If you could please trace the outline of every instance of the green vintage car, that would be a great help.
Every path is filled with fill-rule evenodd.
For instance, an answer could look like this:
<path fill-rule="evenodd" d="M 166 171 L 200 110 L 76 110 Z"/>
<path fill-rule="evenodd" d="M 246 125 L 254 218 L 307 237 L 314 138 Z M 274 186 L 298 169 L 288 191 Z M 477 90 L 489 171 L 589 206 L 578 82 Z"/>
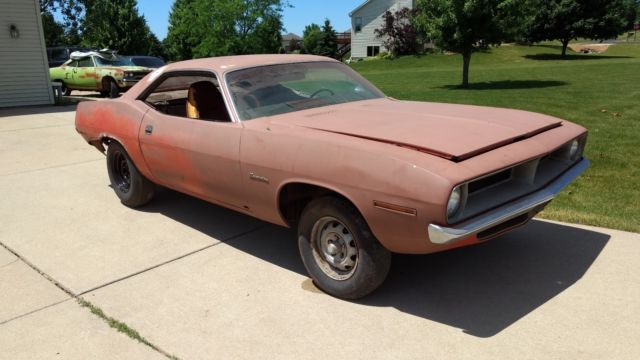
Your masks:
<path fill-rule="evenodd" d="M 75 52 L 71 54 L 71 59 L 60 66 L 50 69 L 51 82 L 61 82 L 64 95 L 70 95 L 72 90 L 96 91 L 100 92 L 103 96 L 108 96 L 114 98 L 118 96 L 120 92 L 125 91 L 136 83 L 154 69 L 136 66 L 131 61 L 112 52 L 108 51 L 91 51 L 87 52 Z"/>

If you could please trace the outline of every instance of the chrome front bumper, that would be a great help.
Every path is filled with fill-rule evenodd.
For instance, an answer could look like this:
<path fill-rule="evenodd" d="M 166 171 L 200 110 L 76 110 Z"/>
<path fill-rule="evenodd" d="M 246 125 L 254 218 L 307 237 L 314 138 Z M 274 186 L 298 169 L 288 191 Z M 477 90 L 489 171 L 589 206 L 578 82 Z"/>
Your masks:
<path fill-rule="evenodd" d="M 121 80 L 119 86 L 124 87 L 131 87 L 139 82 L 141 80 L 135 79 L 133 79 L 125 78 Z"/>
<path fill-rule="evenodd" d="M 429 224 L 428 231 L 430 241 L 435 244 L 442 245 L 450 244 L 477 234 L 484 231 L 500 225 L 508 221 L 541 208 L 557 196 L 560 191 L 586 170 L 589 166 L 589 160 L 583 159 L 572 167 L 546 187 L 534 193 L 481 215 L 451 228 L 447 227 L 443 227 L 435 224 Z"/>

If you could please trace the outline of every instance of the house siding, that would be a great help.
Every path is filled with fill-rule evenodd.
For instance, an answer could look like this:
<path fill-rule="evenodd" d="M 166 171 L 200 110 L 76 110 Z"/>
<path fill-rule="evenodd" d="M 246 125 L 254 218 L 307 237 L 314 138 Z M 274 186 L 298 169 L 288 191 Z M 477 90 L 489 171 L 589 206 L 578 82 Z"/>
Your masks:
<path fill-rule="evenodd" d="M 52 104 L 54 100 L 50 83 L 48 67 L 38 0 L 0 0 L 0 60 L 0 107 Z M 19 38 L 12 38 L 9 31 L 11 24 L 15 24 L 19 32 Z"/>
<path fill-rule="evenodd" d="M 367 57 L 367 46 L 380 46 L 380 51 L 387 51 L 382 44 L 382 39 L 376 37 L 375 30 L 381 28 L 384 23 L 383 18 L 384 13 L 388 10 L 392 11 L 396 11 L 406 7 L 411 8 L 415 7 L 415 0 L 371 0 L 355 11 L 351 15 L 352 26 L 351 31 L 351 58 L 363 58 Z M 356 18 L 362 18 L 362 30 L 356 33 Z"/>

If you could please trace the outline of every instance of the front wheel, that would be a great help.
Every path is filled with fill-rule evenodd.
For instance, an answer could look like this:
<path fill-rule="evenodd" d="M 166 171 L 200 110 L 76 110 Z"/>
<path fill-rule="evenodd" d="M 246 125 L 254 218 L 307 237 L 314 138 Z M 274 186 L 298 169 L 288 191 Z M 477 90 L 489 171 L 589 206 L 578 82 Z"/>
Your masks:
<path fill-rule="evenodd" d="M 108 147 L 107 154 L 107 167 L 111 185 L 116 194 L 123 204 L 132 207 L 139 207 L 146 204 L 153 198 L 155 187 L 153 183 L 147 179 L 139 172 L 122 146 L 116 142 L 111 142 Z"/>
<path fill-rule="evenodd" d="M 351 299 L 357 299 L 365 296 L 379 287 L 384 281 L 389 271 L 391 262 L 391 253 L 382 246 L 372 233 L 365 221 L 356 208 L 345 200 L 335 197 L 324 197 L 311 201 L 304 210 L 298 226 L 298 240 L 301 256 L 305 267 L 317 286 L 327 293 L 340 298 Z"/>
<path fill-rule="evenodd" d="M 108 78 L 103 80 L 104 84 L 103 85 L 103 89 L 100 93 L 104 96 L 108 96 L 110 98 L 116 98 L 118 97 L 120 93 L 120 89 L 117 84 L 113 79 Z"/>
<path fill-rule="evenodd" d="M 72 92 L 72 89 L 68 88 L 66 84 L 63 82 L 62 81 L 61 91 L 64 96 L 70 96 Z"/>

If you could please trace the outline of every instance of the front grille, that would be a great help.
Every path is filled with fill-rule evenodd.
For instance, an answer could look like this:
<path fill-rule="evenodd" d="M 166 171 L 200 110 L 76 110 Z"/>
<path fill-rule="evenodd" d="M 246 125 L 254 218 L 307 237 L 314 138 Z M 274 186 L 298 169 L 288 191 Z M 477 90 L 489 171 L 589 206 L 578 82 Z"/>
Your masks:
<path fill-rule="evenodd" d="M 128 72 L 129 76 L 126 77 L 126 80 L 129 81 L 138 81 L 144 78 L 149 72 Z"/>
<path fill-rule="evenodd" d="M 508 169 L 482 178 L 472 182 L 468 186 L 468 191 L 470 195 L 479 191 L 499 184 L 510 179 L 512 175 L 512 169 Z"/>
<path fill-rule="evenodd" d="M 569 159 L 571 141 L 569 143 L 544 156 L 496 172 L 471 181 L 462 185 L 463 195 L 463 206 L 454 216 L 448 219 L 449 224 L 457 223 L 470 218 L 541 189 L 567 170 L 576 162 Z"/>

